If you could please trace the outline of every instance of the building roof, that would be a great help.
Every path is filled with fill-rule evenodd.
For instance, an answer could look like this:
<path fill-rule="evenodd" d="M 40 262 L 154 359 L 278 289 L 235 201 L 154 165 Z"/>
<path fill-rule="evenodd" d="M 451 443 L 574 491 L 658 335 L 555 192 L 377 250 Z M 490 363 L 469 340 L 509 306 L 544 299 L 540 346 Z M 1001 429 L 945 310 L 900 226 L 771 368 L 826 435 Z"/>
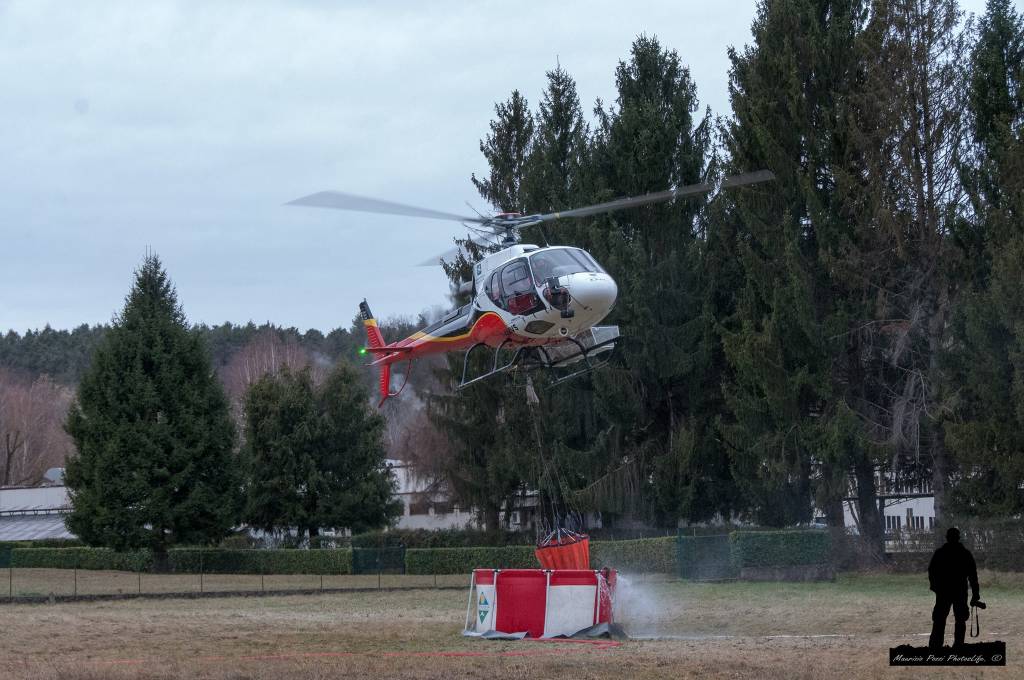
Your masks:
<path fill-rule="evenodd" d="M 37 511 L 48 510 L 56 512 L 70 509 L 70 501 L 67 488 L 63 486 L 42 486 L 40 487 L 10 487 L 0 488 L 0 515 L 10 512 Z"/>
<path fill-rule="evenodd" d="M 64 525 L 64 516 L 71 507 L 67 488 L 63 486 L 42 486 L 40 487 L 10 487 L 0 488 L 0 541 L 15 541 L 49 539 L 70 539 L 75 538 Z"/>
<path fill-rule="evenodd" d="M 75 538 L 65 527 L 63 514 L 22 514 L 0 516 L 0 541 L 17 541 L 47 539 L 71 539 Z"/>

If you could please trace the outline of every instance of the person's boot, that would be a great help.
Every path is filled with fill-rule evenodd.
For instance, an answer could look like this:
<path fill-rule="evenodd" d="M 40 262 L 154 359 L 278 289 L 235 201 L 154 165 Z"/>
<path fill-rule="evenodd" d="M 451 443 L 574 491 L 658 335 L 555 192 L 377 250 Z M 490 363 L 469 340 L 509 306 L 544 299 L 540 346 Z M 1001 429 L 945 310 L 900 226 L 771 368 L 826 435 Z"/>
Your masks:
<path fill-rule="evenodd" d="M 941 649 L 943 645 L 944 635 L 945 621 L 939 622 L 933 622 L 933 626 L 928 645 L 930 649 Z"/>
<path fill-rule="evenodd" d="M 964 646 L 966 633 L 966 621 L 962 621 L 956 620 L 954 626 L 954 648 L 959 648 Z"/>

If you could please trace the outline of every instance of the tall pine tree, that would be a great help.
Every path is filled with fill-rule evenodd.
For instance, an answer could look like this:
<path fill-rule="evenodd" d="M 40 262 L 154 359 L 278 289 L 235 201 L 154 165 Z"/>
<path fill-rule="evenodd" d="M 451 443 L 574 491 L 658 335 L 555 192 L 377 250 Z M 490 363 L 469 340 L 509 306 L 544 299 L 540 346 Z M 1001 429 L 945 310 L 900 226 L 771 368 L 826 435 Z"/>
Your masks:
<path fill-rule="evenodd" d="M 970 137 L 962 173 L 973 213 L 965 228 L 956 234 L 968 257 L 963 273 L 968 286 L 953 323 L 955 342 L 947 353 L 949 382 L 956 395 L 956 412 L 946 426 L 947 441 L 961 473 L 951 491 L 951 506 L 956 512 L 986 516 L 1015 515 L 1024 510 L 1024 403 L 1024 306 L 1020 301 L 1020 283 L 1024 278 L 1024 167 L 1022 135 L 1024 121 L 1024 21 L 1008 0 L 989 0 L 972 52 L 969 95 Z"/>
<path fill-rule="evenodd" d="M 641 512 L 654 512 L 671 525 L 681 516 L 702 520 L 731 507 L 730 481 L 722 450 L 712 434 L 709 404 L 718 399 L 713 365 L 713 338 L 703 311 L 700 230 L 703 198 L 686 199 L 610 214 L 592 221 L 580 240 L 617 279 L 620 297 L 608 322 L 623 327 L 622 359 L 627 371 L 603 371 L 594 376 L 599 417 L 614 425 L 605 445 L 618 454 L 621 469 L 637 471 L 639 479 L 647 480 Z M 655 37 L 640 36 L 633 42 L 630 57 L 616 68 L 617 99 L 614 107 L 600 107 L 588 172 L 593 200 L 640 194 L 703 181 L 709 173 L 712 131 L 709 111 L 700 116 L 696 86 L 676 51 L 665 49 Z"/>
<path fill-rule="evenodd" d="M 844 267 L 858 266 L 866 303 L 860 324 L 861 409 L 870 438 L 884 447 L 894 470 L 914 470 L 917 476 L 930 476 L 937 523 L 946 514 L 947 482 L 954 476 L 953 461 L 946 450 L 944 422 L 949 418 L 953 394 L 941 357 L 950 344 L 953 313 L 961 295 L 962 251 L 949 235 L 962 231 L 963 184 L 958 155 L 965 133 L 967 37 L 956 0 L 877 0 L 871 4 L 870 17 L 857 45 L 863 64 L 863 86 L 856 99 L 854 151 L 863 164 L 858 176 L 861 199 L 856 207 L 858 243 L 847 251 Z"/>
<path fill-rule="evenodd" d="M 849 388 L 848 368 L 841 364 L 851 351 L 849 296 L 835 266 L 853 237 L 843 204 L 847 194 L 840 180 L 850 144 L 844 128 L 857 67 L 855 45 L 861 8 L 857 1 L 797 0 L 763 0 L 753 27 L 754 44 L 741 52 L 731 51 L 730 93 L 734 117 L 723 132 L 731 173 L 770 168 L 777 178 L 768 191 L 731 192 L 723 197 L 728 203 L 714 240 L 721 261 L 733 253 L 743 272 L 733 314 L 723 325 L 725 347 L 732 372 L 725 386 L 730 415 L 721 428 L 732 449 L 733 468 L 747 505 L 760 521 L 777 526 L 809 520 L 815 500 L 832 525 L 842 525 L 847 473 L 855 472 L 860 483 L 862 533 L 881 539 L 881 527 L 874 486 L 874 464 L 856 433 L 857 425 L 844 394 Z"/>
<path fill-rule="evenodd" d="M 88 544 L 123 549 L 149 548 L 161 554 L 174 544 L 208 544 L 224 538 L 237 522 L 238 476 L 233 452 L 235 433 L 224 394 L 213 372 L 207 352 L 199 336 L 189 330 L 174 288 L 156 255 L 150 255 L 137 272 L 123 309 L 100 343 L 79 386 L 78 397 L 69 414 L 67 426 L 79 454 L 68 461 L 66 479 L 71 495 L 72 509 L 66 520 L 70 530 Z"/>
<path fill-rule="evenodd" d="M 521 442 L 532 441 L 525 418 L 528 414 L 521 392 L 510 392 L 500 377 L 477 383 L 457 393 L 453 389 L 462 376 L 463 358 L 461 354 L 449 354 L 437 377 L 453 391 L 427 396 L 429 415 L 434 424 L 447 433 L 451 441 L 450 457 L 441 468 L 440 476 L 459 501 L 476 508 L 486 529 L 494 532 L 503 525 L 502 509 L 509 511 L 527 476 L 523 461 L 528 452 Z M 488 172 L 484 178 L 470 178 L 481 196 L 499 211 L 524 211 L 524 178 L 534 139 L 534 120 L 527 101 L 518 91 L 513 91 L 508 101 L 495 104 L 495 118 L 490 125 L 490 132 L 480 143 L 480 149 L 488 163 Z M 461 256 L 445 266 L 445 271 L 455 290 L 459 284 L 472 278 L 471 260 Z M 471 363 L 471 375 L 479 375 L 488 369 L 491 361 L 479 351 Z M 488 254 L 470 241 L 464 244 L 474 260 Z M 471 303 L 471 294 L 457 292 L 452 295 L 454 305 Z"/>

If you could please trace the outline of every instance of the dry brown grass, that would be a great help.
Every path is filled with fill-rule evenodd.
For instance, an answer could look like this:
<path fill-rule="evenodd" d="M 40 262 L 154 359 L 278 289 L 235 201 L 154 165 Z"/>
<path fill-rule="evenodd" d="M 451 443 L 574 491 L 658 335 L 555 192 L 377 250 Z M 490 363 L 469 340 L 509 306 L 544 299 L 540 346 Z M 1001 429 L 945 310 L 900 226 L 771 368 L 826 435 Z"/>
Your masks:
<path fill-rule="evenodd" d="M 784 678 L 921 676 L 918 669 L 889 669 L 887 648 L 903 643 L 922 644 L 932 600 L 921 577 L 879 576 L 846 577 L 829 584 L 644 584 L 628 596 L 635 605 L 630 620 L 633 632 L 677 637 L 663 640 L 629 641 L 613 649 L 566 643 L 491 642 L 463 639 L 459 634 L 466 604 L 465 593 L 455 591 L 357 592 L 304 596 L 194 600 L 153 600 L 0 606 L 0 677 L 16 680 L 47 678 L 67 680 L 208 678 L 212 680 L 315 679 L 341 677 L 461 678 L 656 678 L 661 677 Z M 991 606 L 981 621 L 986 638 L 998 637 L 1008 642 L 1009 669 L 929 671 L 928 677 L 1024 677 L 1024 592 L 1017 577 L 982 577 L 983 593 Z M 836 634 L 841 637 L 816 638 L 771 636 Z M 476 656 L 438 656 L 449 652 L 480 654 Z"/>

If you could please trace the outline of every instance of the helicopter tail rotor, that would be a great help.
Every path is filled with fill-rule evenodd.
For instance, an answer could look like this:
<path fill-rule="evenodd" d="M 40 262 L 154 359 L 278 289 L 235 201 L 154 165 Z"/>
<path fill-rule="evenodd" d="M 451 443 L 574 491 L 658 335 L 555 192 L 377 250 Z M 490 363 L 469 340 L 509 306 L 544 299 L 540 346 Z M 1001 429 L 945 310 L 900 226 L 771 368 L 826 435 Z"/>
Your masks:
<path fill-rule="evenodd" d="M 365 298 L 359 305 L 360 313 L 367 336 L 367 348 L 371 351 L 380 349 L 386 346 L 383 336 Z M 391 394 L 390 388 L 391 378 L 391 364 L 379 364 L 379 383 L 381 398 L 379 406 L 383 404 Z"/>

